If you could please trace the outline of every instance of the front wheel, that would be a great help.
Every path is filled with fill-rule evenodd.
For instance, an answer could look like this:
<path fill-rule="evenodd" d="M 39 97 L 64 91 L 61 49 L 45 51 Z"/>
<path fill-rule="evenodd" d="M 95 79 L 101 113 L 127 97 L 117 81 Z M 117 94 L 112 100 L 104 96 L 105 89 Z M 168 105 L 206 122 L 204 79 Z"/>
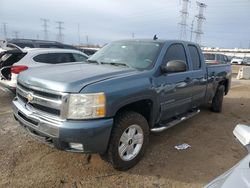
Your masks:
<path fill-rule="evenodd" d="M 222 110 L 223 99 L 225 91 L 225 89 L 224 85 L 219 85 L 217 89 L 214 97 L 212 101 L 212 111 L 217 112 L 221 112 Z"/>
<path fill-rule="evenodd" d="M 124 112 L 119 115 L 115 120 L 114 128 L 113 128 L 107 152 L 103 155 L 101 155 L 102 158 L 111 163 L 114 168 L 118 170 L 126 170 L 131 168 L 139 162 L 145 152 L 148 143 L 149 137 L 149 127 L 147 122 L 145 118 L 141 114 L 134 112 Z"/>

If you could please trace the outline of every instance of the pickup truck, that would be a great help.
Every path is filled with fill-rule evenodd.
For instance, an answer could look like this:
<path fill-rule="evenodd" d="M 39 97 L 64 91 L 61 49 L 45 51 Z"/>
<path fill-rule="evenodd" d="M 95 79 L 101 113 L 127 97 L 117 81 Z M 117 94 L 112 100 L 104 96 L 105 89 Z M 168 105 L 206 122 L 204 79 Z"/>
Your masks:
<path fill-rule="evenodd" d="M 149 133 L 163 131 L 199 113 L 199 106 L 211 102 L 211 109 L 216 112 L 222 112 L 223 97 L 229 92 L 231 80 L 231 64 L 206 65 L 200 48 L 196 43 L 174 40 L 123 40 L 108 44 L 93 55 L 85 63 L 79 64 L 73 63 L 65 65 L 56 65 L 48 67 L 41 67 L 25 71 L 18 76 L 17 87 L 17 95 L 13 102 L 14 116 L 20 123 L 32 136 L 45 143 L 58 149 L 74 152 L 97 153 L 105 160 L 111 163 L 114 168 L 120 170 L 126 170 L 137 164 L 145 152 L 149 141 Z"/>

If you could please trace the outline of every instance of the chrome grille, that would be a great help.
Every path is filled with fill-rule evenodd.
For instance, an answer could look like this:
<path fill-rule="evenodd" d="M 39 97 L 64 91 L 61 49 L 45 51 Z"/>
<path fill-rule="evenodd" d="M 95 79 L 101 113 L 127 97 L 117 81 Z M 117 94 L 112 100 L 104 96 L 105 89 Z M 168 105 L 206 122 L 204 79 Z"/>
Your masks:
<path fill-rule="evenodd" d="M 67 100 L 67 94 L 63 93 L 50 91 L 39 88 L 37 88 L 19 83 L 18 82 L 16 90 L 18 99 L 22 101 L 29 110 L 37 113 L 56 118 L 64 119 L 66 114 L 65 113 L 65 108 L 67 108 L 66 104 Z"/>

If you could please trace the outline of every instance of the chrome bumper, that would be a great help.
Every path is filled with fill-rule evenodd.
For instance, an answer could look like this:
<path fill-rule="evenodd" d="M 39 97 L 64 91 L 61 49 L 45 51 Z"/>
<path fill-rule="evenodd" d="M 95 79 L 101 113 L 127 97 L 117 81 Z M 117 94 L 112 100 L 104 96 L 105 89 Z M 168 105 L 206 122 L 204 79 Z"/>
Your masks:
<path fill-rule="evenodd" d="M 105 153 L 108 145 L 112 127 L 113 125 L 113 118 L 109 118 L 93 120 L 85 120 L 77 121 L 69 120 L 63 121 L 51 119 L 40 115 L 40 114 L 31 111 L 26 108 L 24 103 L 16 98 L 12 101 L 13 107 L 13 111 L 16 118 L 23 126 L 27 128 L 30 133 L 39 140 L 50 145 L 50 144 L 61 150 L 72 151 L 69 145 L 72 144 L 79 144 L 79 143 L 83 145 L 83 151 L 78 151 L 76 152 L 95 153 Z"/>
<path fill-rule="evenodd" d="M 61 124 L 61 122 L 53 120 L 48 118 L 42 117 L 26 109 L 24 105 L 26 104 L 22 104 L 15 98 L 12 103 L 12 106 L 15 117 L 17 118 L 20 123 L 34 130 L 49 136 L 54 138 L 58 138 L 59 136 L 59 127 Z"/>

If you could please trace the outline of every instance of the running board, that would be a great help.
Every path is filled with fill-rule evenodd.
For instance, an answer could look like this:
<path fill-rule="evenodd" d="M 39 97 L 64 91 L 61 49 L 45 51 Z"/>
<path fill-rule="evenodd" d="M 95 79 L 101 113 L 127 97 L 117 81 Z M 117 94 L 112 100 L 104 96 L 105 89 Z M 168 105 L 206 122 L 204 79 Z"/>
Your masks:
<path fill-rule="evenodd" d="M 177 124 L 178 124 L 183 121 L 188 119 L 198 114 L 201 111 L 198 109 L 195 111 L 190 112 L 179 118 L 170 122 L 165 125 L 160 127 L 154 128 L 151 129 L 151 132 L 161 132 L 174 126 Z"/>

